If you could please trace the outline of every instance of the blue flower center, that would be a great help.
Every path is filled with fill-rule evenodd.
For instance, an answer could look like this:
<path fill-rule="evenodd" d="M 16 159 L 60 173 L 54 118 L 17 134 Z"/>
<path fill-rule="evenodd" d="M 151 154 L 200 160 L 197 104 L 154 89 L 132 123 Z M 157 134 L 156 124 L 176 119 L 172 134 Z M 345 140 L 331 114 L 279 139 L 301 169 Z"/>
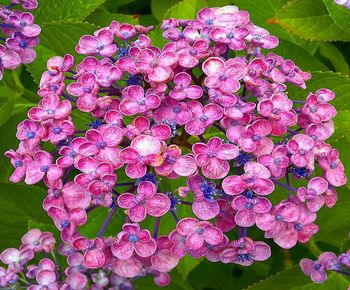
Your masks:
<path fill-rule="evenodd" d="M 64 228 L 68 228 L 70 225 L 70 221 L 69 220 L 65 220 L 61 222 L 61 227 Z"/>
<path fill-rule="evenodd" d="M 237 257 L 237 261 L 243 262 L 252 260 L 252 258 L 251 254 L 239 254 Z"/>
<path fill-rule="evenodd" d="M 283 221 L 283 217 L 279 214 L 278 214 L 275 216 L 275 220 L 278 221 Z"/>
<path fill-rule="evenodd" d="M 28 42 L 24 40 L 21 40 L 19 43 L 19 47 L 23 49 L 27 47 L 28 46 Z"/>
<path fill-rule="evenodd" d="M 167 155 L 166 158 L 166 162 L 170 164 L 174 164 L 176 162 L 176 158 L 170 155 Z"/>
<path fill-rule="evenodd" d="M 138 235 L 132 234 L 128 237 L 128 241 L 132 243 L 135 243 L 140 239 L 136 236 Z"/>
<path fill-rule="evenodd" d="M 49 170 L 49 166 L 45 165 L 43 166 L 41 166 L 40 169 L 42 172 L 47 172 Z"/>
<path fill-rule="evenodd" d="M 52 127 L 52 131 L 54 134 L 58 134 L 62 132 L 62 128 L 58 127 L 54 127 L 53 129 Z"/>
<path fill-rule="evenodd" d="M 206 122 L 209 118 L 207 116 L 203 115 L 198 119 L 202 122 Z"/>
<path fill-rule="evenodd" d="M 208 25 L 212 25 L 213 23 L 213 19 L 208 19 L 204 22 Z"/>
<path fill-rule="evenodd" d="M 252 136 L 252 140 L 256 142 L 261 140 L 261 136 L 260 136 L 256 134 L 255 134 Z"/>
<path fill-rule="evenodd" d="M 209 201 L 210 201 L 214 200 L 216 193 L 217 195 L 218 189 L 217 191 L 215 183 L 211 182 L 210 183 L 206 182 L 203 182 L 200 186 L 201 189 L 203 193 L 204 198 Z"/>
<path fill-rule="evenodd" d="M 235 159 L 239 166 L 243 166 L 250 161 L 250 156 L 248 154 L 244 153 L 240 153 Z"/>
<path fill-rule="evenodd" d="M 33 139 L 36 135 L 36 133 L 32 131 L 28 131 L 26 135 L 27 138 L 29 139 Z"/>
<path fill-rule="evenodd" d="M 181 111 L 180 107 L 174 107 L 173 110 L 174 113 L 179 113 Z"/>
<path fill-rule="evenodd" d="M 304 178 L 308 177 L 309 173 L 309 170 L 305 167 L 292 167 L 289 171 L 291 172 L 296 179 Z"/>
<path fill-rule="evenodd" d="M 19 160 L 16 160 L 14 165 L 15 167 L 16 168 L 24 166 L 23 165 L 23 161 Z"/>

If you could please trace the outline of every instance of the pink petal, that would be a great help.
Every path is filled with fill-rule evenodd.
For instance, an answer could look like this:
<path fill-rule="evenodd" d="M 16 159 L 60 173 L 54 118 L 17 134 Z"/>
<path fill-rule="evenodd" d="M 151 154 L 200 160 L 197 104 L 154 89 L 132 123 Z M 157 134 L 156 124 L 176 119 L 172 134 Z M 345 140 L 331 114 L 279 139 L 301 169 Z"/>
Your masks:
<path fill-rule="evenodd" d="M 209 220 L 213 218 L 219 214 L 220 209 L 218 203 L 215 201 L 211 201 L 203 200 L 197 201 L 195 200 L 192 205 L 192 209 L 194 214 L 199 218 L 202 220 Z"/>

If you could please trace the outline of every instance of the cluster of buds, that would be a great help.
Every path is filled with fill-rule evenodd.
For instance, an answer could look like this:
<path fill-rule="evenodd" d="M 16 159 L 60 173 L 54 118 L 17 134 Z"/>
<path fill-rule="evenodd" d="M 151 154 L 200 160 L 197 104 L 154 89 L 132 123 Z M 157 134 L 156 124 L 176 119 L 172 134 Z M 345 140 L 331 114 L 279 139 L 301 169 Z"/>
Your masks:
<path fill-rule="evenodd" d="M 31 185 L 43 181 L 48 188 L 48 194 L 42 205 L 60 231 L 62 240 L 73 248 L 84 252 L 83 266 L 90 269 L 110 267 L 116 275 L 127 278 L 139 277 L 146 271 L 161 273 L 161 281 L 187 253 L 194 258 L 204 257 L 213 262 L 233 263 L 248 266 L 255 261 L 264 261 L 271 256 L 271 249 L 264 241 L 253 241 L 248 235 L 248 229 L 256 226 L 282 248 L 289 249 L 299 243 L 306 243 L 319 229 L 315 222 L 318 211 L 325 205 L 332 208 L 338 198 L 335 188 L 346 184 L 346 177 L 338 152 L 325 142 L 334 132 L 333 120 L 337 110 L 329 103 L 336 95 L 326 88 L 308 95 L 305 101 L 289 99 L 286 83 L 305 89 L 311 75 L 301 70 L 293 61 L 264 50 L 276 48 L 279 40 L 251 22 L 248 13 L 232 5 L 221 8 L 205 8 L 199 11 L 196 20 L 168 19 L 162 23 L 163 35 L 169 42 L 162 48 L 153 46 L 147 34 L 152 28 L 113 21 L 110 25 L 80 39 L 75 52 L 87 56 L 77 65 L 73 55 L 48 59 L 47 70 L 42 76 L 38 93 L 41 98 L 38 106 L 29 110 L 27 119 L 18 125 L 17 136 L 20 141 L 19 149 L 5 152 L 15 169 L 9 180 Z M 108 216 L 92 240 L 81 235 L 81 228 L 97 208 L 106 208 Z M 124 215 L 125 220 L 116 236 L 103 238 L 109 224 L 117 216 Z M 165 235 L 158 234 L 162 219 L 166 214 L 175 219 L 174 228 Z M 174 179 L 181 181 L 168 192 L 162 192 L 162 183 L 172 184 Z M 179 207 L 189 207 L 190 214 L 179 216 Z M 87 126 L 81 123 L 85 113 L 92 121 Z M 147 226 L 152 218 L 155 225 L 152 234 Z M 231 241 L 227 234 L 237 230 L 237 237 Z M 281 197 L 278 203 L 271 203 L 270 196 Z"/>
<path fill-rule="evenodd" d="M 40 26 L 34 23 L 34 16 L 25 10 L 32 10 L 37 8 L 38 4 L 37 0 L 11 0 L 11 4 L 4 6 L 0 3 L 0 24 L 1 32 L 6 37 L 0 37 L 0 81 L 2 78 L 4 73 L 4 69 L 8 69 L 12 70 L 18 68 L 20 64 L 28 64 L 34 61 L 36 57 L 36 53 L 34 49 L 39 43 L 38 35 L 40 34 L 41 30 Z M 15 9 L 19 4 L 25 11 Z"/>
<path fill-rule="evenodd" d="M 346 276 L 350 276 L 350 249 L 346 253 L 342 253 L 338 256 L 332 252 L 324 252 L 320 255 L 316 261 L 312 261 L 311 259 L 305 258 L 300 261 L 300 265 L 301 269 L 305 275 L 310 276 L 311 280 L 316 283 L 324 283 L 327 279 L 327 271 L 331 271 L 339 273 Z"/>
<path fill-rule="evenodd" d="M 0 267 L 0 285 L 1 289 L 24 289 L 34 290 L 47 289 L 54 290 L 58 289 L 67 290 L 91 289 L 91 290 L 109 289 L 134 290 L 133 281 L 113 273 L 112 266 L 106 263 L 104 267 L 99 269 L 89 269 L 84 264 L 84 260 L 89 258 L 80 251 L 63 242 L 55 249 L 56 240 L 51 232 L 42 232 L 38 229 L 32 229 L 25 234 L 21 240 L 22 243 L 19 249 L 13 248 L 5 249 L 0 255 L 0 261 L 8 267 Z M 142 276 L 152 275 L 156 284 L 162 286 L 166 286 L 170 281 L 169 275 L 151 269 L 143 269 Z M 98 243 L 104 242 L 96 240 L 95 243 L 98 251 Z M 66 260 L 65 265 L 59 262 Z"/>
<path fill-rule="evenodd" d="M 343 6 L 349 9 L 350 9 L 350 1 L 348 0 L 334 0 L 335 3 L 339 5 Z"/>

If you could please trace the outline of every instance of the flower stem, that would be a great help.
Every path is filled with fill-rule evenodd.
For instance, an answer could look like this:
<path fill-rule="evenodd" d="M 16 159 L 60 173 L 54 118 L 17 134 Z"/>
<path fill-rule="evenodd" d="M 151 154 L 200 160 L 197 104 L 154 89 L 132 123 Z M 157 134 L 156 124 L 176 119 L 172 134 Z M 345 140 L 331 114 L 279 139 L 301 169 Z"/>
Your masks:
<path fill-rule="evenodd" d="M 102 237 L 103 234 L 106 229 L 106 228 L 111 220 L 117 209 L 117 205 L 115 203 L 112 207 L 112 208 L 109 214 L 103 224 L 97 236 L 100 237 Z"/>
<path fill-rule="evenodd" d="M 297 189 L 290 186 L 284 184 L 275 180 L 272 180 L 274 183 L 288 190 L 292 191 L 297 192 Z"/>
<path fill-rule="evenodd" d="M 172 209 L 170 212 L 172 215 L 176 223 L 180 222 L 179 221 L 179 219 L 176 214 Z"/>
<path fill-rule="evenodd" d="M 158 233 L 160 222 L 161 217 L 157 217 L 156 220 L 154 229 L 153 238 L 156 239 L 158 235 Z"/>

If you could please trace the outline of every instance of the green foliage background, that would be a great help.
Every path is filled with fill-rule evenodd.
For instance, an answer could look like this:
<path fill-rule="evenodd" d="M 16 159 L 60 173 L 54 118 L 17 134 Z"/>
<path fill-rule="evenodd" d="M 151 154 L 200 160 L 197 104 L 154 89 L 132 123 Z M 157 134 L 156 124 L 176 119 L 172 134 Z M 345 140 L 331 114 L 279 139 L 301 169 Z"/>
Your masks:
<path fill-rule="evenodd" d="M 331 141 L 332 145 L 340 150 L 342 159 L 348 173 L 350 172 L 350 83 L 349 74 L 350 52 L 350 11 L 334 4 L 331 0 L 192 0 L 39 0 L 40 8 L 35 12 L 36 22 L 42 26 L 41 43 L 37 48 L 38 57 L 34 63 L 15 71 L 6 71 L 4 79 L 0 83 L 0 153 L 17 146 L 15 135 L 17 123 L 25 118 L 27 109 L 36 105 L 38 98 L 36 94 L 41 74 L 46 69 L 46 60 L 51 56 L 74 52 L 74 48 L 81 35 L 91 33 L 99 27 L 106 26 L 114 19 L 123 22 L 138 23 L 144 25 L 154 25 L 155 29 L 151 36 L 155 44 L 162 45 L 159 26 L 162 19 L 167 17 L 186 18 L 194 18 L 197 10 L 206 6 L 218 6 L 234 4 L 249 12 L 253 22 L 265 28 L 280 38 L 280 46 L 274 50 L 286 58 L 291 58 L 304 70 L 312 71 L 313 75 L 306 90 L 291 88 L 288 93 L 294 98 L 304 98 L 309 91 L 314 91 L 324 86 L 336 91 L 337 97 L 333 103 L 339 112 L 335 120 L 336 131 Z M 321 285 L 312 284 L 308 277 L 304 276 L 297 265 L 302 256 L 314 258 L 322 251 L 331 250 L 338 253 L 349 248 L 348 235 L 350 228 L 350 205 L 349 184 L 338 191 L 340 200 L 333 209 L 322 209 L 317 220 L 320 230 L 307 246 L 299 245 L 289 251 L 281 250 L 268 240 L 274 253 L 269 261 L 255 264 L 249 268 L 197 260 L 186 257 L 172 273 L 172 284 L 167 288 L 179 290 L 216 289 L 231 290 L 248 289 L 252 290 L 287 289 L 309 290 L 314 289 L 346 289 L 350 281 L 340 275 L 332 274 L 327 282 Z M 8 177 L 12 171 L 9 161 L 0 156 L 0 251 L 7 247 L 19 245 L 20 237 L 29 229 L 35 227 L 57 233 L 52 223 L 40 206 L 45 194 L 45 189 L 41 185 L 28 187 L 22 184 L 9 184 Z M 93 211 L 89 217 L 89 222 L 83 229 L 84 234 L 93 236 L 100 227 L 107 214 L 105 211 Z M 150 279 L 140 279 L 137 283 L 139 289 L 157 289 Z M 107 229 L 112 236 L 118 230 L 121 220 L 117 221 Z M 261 233 L 253 232 L 254 237 L 263 239 Z M 82 124 L 86 124 L 89 120 L 81 119 Z M 172 184 L 163 184 L 165 188 Z"/>

